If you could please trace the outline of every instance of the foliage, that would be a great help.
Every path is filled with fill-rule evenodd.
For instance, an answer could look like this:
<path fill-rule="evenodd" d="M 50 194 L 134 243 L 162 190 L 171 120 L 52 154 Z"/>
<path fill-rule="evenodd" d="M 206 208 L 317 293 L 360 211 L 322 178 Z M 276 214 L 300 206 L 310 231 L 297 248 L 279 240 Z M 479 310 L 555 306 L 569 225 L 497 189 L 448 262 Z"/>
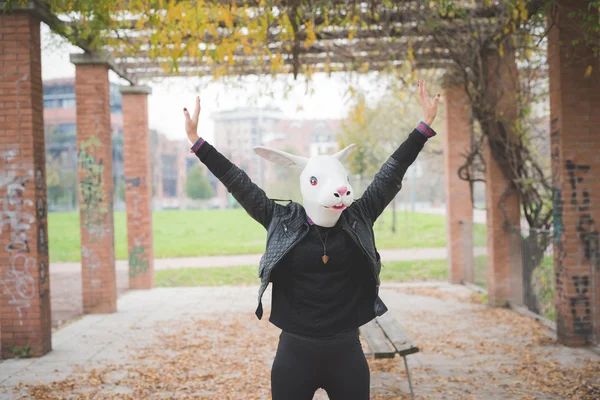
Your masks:
<path fill-rule="evenodd" d="M 202 199 L 208 199 L 214 197 L 214 191 L 208 179 L 205 174 L 205 170 L 202 165 L 198 164 L 192 167 L 189 172 L 186 180 L 185 187 L 186 193 L 189 198 L 197 200 Z"/>
<path fill-rule="evenodd" d="M 31 346 L 28 344 L 22 347 L 13 347 L 11 350 L 12 354 L 15 355 L 16 360 L 17 359 L 22 358 L 27 358 L 31 357 L 31 350 L 32 352 Z"/>
<path fill-rule="evenodd" d="M 356 103 L 350 110 L 347 117 L 342 124 L 342 131 L 338 138 L 341 148 L 353 143 L 357 144 L 357 148 L 349 155 L 347 160 L 349 172 L 359 180 L 359 186 L 354 189 L 359 193 L 363 190 L 382 165 L 406 138 L 408 134 L 416 127 L 423 113 L 421 105 L 417 98 L 416 91 L 417 85 L 410 76 L 403 80 L 398 80 L 388 87 L 377 103 L 372 106 L 366 104 L 366 93 L 360 93 L 357 97 Z M 425 148 L 423 152 L 427 153 L 426 157 L 433 155 L 440 155 L 441 140 L 433 140 Z M 438 125 L 443 118 L 441 109 L 435 125 Z M 437 93 L 435 83 L 429 90 L 433 93 Z M 429 74 L 423 73 L 422 79 Z"/>
<path fill-rule="evenodd" d="M 433 46 L 428 36 L 431 31 L 459 39 L 474 33 L 471 27 L 485 25 L 503 36 L 515 33 L 527 25 L 527 20 L 562 2 L 555 0 L 505 0 L 495 1 L 419 0 L 411 3 L 401 0 L 336 1 L 326 0 L 307 1 L 251 0 L 43 0 L 64 23 L 52 23 L 53 29 L 84 49 L 104 52 L 120 63 L 136 65 L 136 75 L 158 76 L 172 74 L 219 77 L 229 75 L 292 73 L 296 76 L 301 73 L 309 77 L 316 71 L 329 73 L 342 70 L 363 73 L 370 71 L 398 71 L 404 64 L 401 60 L 413 62 L 421 67 L 441 67 L 446 51 L 456 49 Z M 572 16 L 587 34 L 586 43 L 598 49 L 597 35 L 600 25 L 598 18 L 598 1 L 589 1 L 589 12 L 574 12 Z M 8 8 L 24 1 L 10 0 L 4 5 Z"/>

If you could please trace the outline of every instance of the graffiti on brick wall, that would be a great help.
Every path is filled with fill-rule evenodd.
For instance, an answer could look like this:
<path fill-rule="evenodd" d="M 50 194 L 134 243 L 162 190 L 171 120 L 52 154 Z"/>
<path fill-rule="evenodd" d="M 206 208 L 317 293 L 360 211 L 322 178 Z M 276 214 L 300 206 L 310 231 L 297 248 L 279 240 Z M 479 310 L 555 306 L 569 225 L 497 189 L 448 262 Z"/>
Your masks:
<path fill-rule="evenodd" d="M 82 224 L 90 235 L 89 240 L 93 242 L 95 239 L 103 237 L 108 233 L 108 229 L 106 225 L 106 220 L 108 209 L 104 202 L 109 199 L 105 197 L 103 181 L 104 167 L 103 158 L 98 158 L 94 155 L 95 151 L 101 148 L 101 144 L 96 136 L 92 136 L 91 138 L 81 144 L 78 156 L 78 166 L 80 173 L 80 190 L 81 208 L 83 212 L 83 217 Z"/>
<path fill-rule="evenodd" d="M 9 171 L 6 176 L 0 178 L 0 188 L 5 189 L 4 195 L 2 199 L 2 207 L 0 210 L 2 217 L 0 220 L 0 233 L 7 231 L 11 232 L 9 242 L 6 246 L 7 252 L 30 252 L 28 240 L 28 234 L 35 219 L 34 215 L 28 212 L 26 208 L 33 205 L 33 201 L 24 198 L 25 187 L 32 174 L 31 173 L 16 174 L 15 171 Z"/>
<path fill-rule="evenodd" d="M 555 275 L 557 298 L 562 303 L 569 301 L 564 296 L 563 288 L 564 288 L 566 272 L 564 266 L 564 262 L 566 255 L 563 244 L 563 236 L 565 229 L 563 215 L 563 201 L 560 182 L 558 180 L 561 175 L 562 164 L 560 158 L 560 131 L 557 117 L 551 120 L 551 157 L 552 175 L 554 179 L 553 186 L 554 186 L 553 195 L 553 209 L 555 254 Z"/>
<path fill-rule="evenodd" d="M 131 209 L 128 210 L 133 218 L 141 218 L 142 214 L 140 210 L 140 206 L 143 198 L 141 185 L 143 180 L 140 176 L 135 178 L 126 178 L 126 191 L 128 198 L 130 198 Z"/>
<path fill-rule="evenodd" d="M 573 318 L 574 330 L 576 334 L 584 335 L 588 335 L 592 333 L 591 308 L 589 293 L 589 278 L 586 276 L 573 276 L 572 279 L 576 294 L 576 295 L 570 298 L 570 305 Z"/>
<path fill-rule="evenodd" d="M 583 247 L 583 257 L 586 262 L 591 262 L 596 268 L 600 270 L 600 235 L 595 225 L 595 221 L 590 212 L 591 200 L 590 195 L 584 184 L 584 176 L 590 172 L 590 167 L 587 165 L 578 165 L 567 159 L 566 166 L 569 175 L 569 179 L 572 190 L 571 204 L 576 207 L 578 217 L 576 227 L 578 235 Z"/>
<path fill-rule="evenodd" d="M 0 176 L 0 188 L 2 195 L 0 199 L 0 234 L 8 234 L 9 240 L 5 247 L 9 255 L 10 267 L 4 271 L 0 278 L 0 283 L 4 294 L 10 297 L 9 304 L 15 306 L 18 312 L 20 325 L 23 326 L 22 313 L 23 309 L 30 307 L 30 300 L 35 296 L 35 278 L 36 258 L 30 255 L 29 235 L 36 218 L 28 209 L 33 210 L 33 202 L 25 198 L 26 186 L 33 176 L 33 171 L 22 168 L 8 170 L 4 176 Z M 4 160 L 9 161 L 14 159 L 14 153 L 4 154 Z"/>
<path fill-rule="evenodd" d="M 127 189 L 133 188 L 136 187 L 140 187 L 141 182 L 141 178 L 139 177 L 135 177 L 137 178 L 126 178 Z"/>
<path fill-rule="evenodd" d="M 22 313 L 22 309 L 30 307 L 30 302 L 33 298 L 35 294 L 35 282 L 34 273 L 36 265 L 36 261 L 34 257 L 28 256 L 22 253 L 10 256 L 10 268 L 0 281 L 4 289 L 4 293 L 10 297 L 9 304 L 15 306 L 18 312 L 20 325 L 23 326 Z"/>
<path fill-rule="evenodd" d="M 147 251 L 143 244 L 147 237 L 146 233 L 140 233 L 134 240 L 134 244 L 129 256 L 129 275 L 131 279 L 143 273 L 147 272 L 149 264 Z M 143 184 L 145 181 L 144 177 L 126 178 L 126 184 L 127 196 L 129 200 L 128 205 L 128 213 L 131 218 L 137 220 L 143 217 L 142 209 L 140 209 L 144 196 L 144 189 Z M 130 234 L 137 234 L 133 232 Z"/>
<path fill-rule="evenodd" d="M 581 251 L 577 255 L 580 266 L 594 268 L 600 271 L 600 237 L 591 212 L 591 199 L 587 184 L 591 169 L 589 165 L 577 164 L 570 160 L 566 160 L 565 165 L 568 176 L 571 194 L 570 203 L 576 213 L 576 221 L 575 226 L 581 246 Z M 577 334 L 588 335 L 592 333 L 591 304 L 589 298 L 589 276 L 585 275 L 572 276 L 576 294 L 570 298 L 571 311 L 573 319 L 574 329 Z"/>
<path fill-rule="evenodd" d="M 133 278 L 148 271 L 149 262 L 147 257 L 146 250 L 142 243 L 143 238 L 145 238 L 145 233 L 140 239 L 136 240 L 132 250 L 129 257 L 129 274 L 130 278 Z"/>
<path fill-rule="evenodd" d="M 48 272 L 46 262 L 44 262 L 48 249 L 46 226 L 46 211 L 45 202 L 42 197 L 45 192 L 45 184 L 44 174 L 40 168 L 37 168 L 35 176 L 35 181 L 37 197 L 35 207 L 38 224 L 38 257 L 41 257 L 38 264 L 39 290 L 40 296 L 45 295 L 49 288 L 46 284 Z"/>
<path fill-rule="evenodd" d="M 39 276 L 40 284 L 43 285 L 46 283 L 47 278 L 46 265 L 44 262 L 40 262 L 39 265 Z M 40 292 L 43 292 L 45 290 L 40 290 Z"/>
<path fill-rule="evenodd" d="M 82 257 L 85 261 L 85 264 L 88 270 L 95 270 L 101 267 L 99 256 L 98 258 L 98 256 L 93 250 L 88 247 L 84 245 L 81 246 L 82 252 Z"/>

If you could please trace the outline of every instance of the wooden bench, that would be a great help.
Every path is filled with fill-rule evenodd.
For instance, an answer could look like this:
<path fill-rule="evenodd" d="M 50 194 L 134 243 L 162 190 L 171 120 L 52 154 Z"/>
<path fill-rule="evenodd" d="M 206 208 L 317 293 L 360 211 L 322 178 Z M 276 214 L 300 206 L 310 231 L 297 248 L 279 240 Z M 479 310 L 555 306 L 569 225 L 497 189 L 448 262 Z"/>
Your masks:
<path fill-rule="evenodd" d="M 376 358 L 394 358 L 397 353 L 403 357 L 407 377 L 411 394 L 414 397 L 413 389 L 406 356 L 419 352 L 419 348 L 415 346 L 411 338 L 402 328 L 398 322 L 388 312 L 382 316 L 375 319 L 360 328 L 360 334 L 366 341 L 370 349 L 372 355 Z"/>

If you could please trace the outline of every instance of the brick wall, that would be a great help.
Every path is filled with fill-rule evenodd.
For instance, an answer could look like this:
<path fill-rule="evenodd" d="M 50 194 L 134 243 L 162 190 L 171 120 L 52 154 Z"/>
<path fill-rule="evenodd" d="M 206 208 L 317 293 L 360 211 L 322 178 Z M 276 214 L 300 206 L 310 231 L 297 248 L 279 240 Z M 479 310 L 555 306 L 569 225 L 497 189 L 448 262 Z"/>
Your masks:
<path fill-rule="evenodd" d="M 41 75 L 40 21 L 25 12 L 0 16 L 0 234 L 0 326 L 2 358 L 14 357 L 14 351 L 30 346 L 32 356 L 40 356 L 51 350 L 51 317 L 48 266 L 48 251 L 43 110 L 43 95 Z"/>
<path fill-rule="evenodd" d="M 116 292 L 113 215 L 113 184 L 108 69 L 107 65 L 79 64 L 76 68 L 77 139 L 79 194 L 81 234 L 81 246 L 83 297 L 83 308 L 85 313 L 108 313 L 116 311 Z"/>
<path fill-rule="evenodd" d="M 449 280 L 453 283 L 460 283 L 464 280 L 473 282 L 473 270 L 472 231 L 473 211 L 470 193 L 470 183 L 459 178 L 458 171 L 465 161 L 464 155 L 470 153 L 471 138 L 470 104 L 463 85 L 455 85 L 445 88 L 444 104 L 445 108 L 445 124 L 444 145 L 447 216 L 447 226 L 449 273 Z"/>
<path fill-rule="evenodd" d="M 550 83 L 552 168 L 554 191 L 554 229 L 555 233 L 554 252 L 554 263 L 556 280 L 557 323 L 558 339 L 568 345 L 580 345 L 592 342 L 598 344 L 600 336 L 600 235 L 598 225 L 600 221 L 600 180 L 598 176 L 600 169 L 600 67 L 598 60 L 584 45 L 572 46 L 573 41 L 577 39 L 583 42 L 577 20 L 568 18 L 569 12 L 579 10 L 587 12 L 587 0 L 562 1 L 556 15 L 556 26 L 550 31 L 548 52 Z M 586 76 L 588 66 L 592 66 L 591 73 Z"/>
<path fill-rule="evenodd" d="M 124 140 L 124 156 L 126 187 L 127 221 L 129 260 L 129 287 L 133 289 L 149 289 L 153 287 L 154 281 L 152 234 L 152 183 L 150 157 L 150 145 L 148 123 L 148 113 L 147 94 L 143 93 L 137 94 L 123 93 Z"/>

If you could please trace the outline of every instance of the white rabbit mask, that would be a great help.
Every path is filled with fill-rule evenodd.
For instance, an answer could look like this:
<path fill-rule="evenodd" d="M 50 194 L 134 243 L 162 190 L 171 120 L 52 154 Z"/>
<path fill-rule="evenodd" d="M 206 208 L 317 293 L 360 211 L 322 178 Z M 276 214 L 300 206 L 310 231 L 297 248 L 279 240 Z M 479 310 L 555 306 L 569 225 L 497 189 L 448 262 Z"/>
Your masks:
<path fill-rule="evenodd" d="M 254 151 L 260 156 L 267 160 L 282 166 L 302 168 L 302 172 L 300 176 L 300 184 L 304 207 L 309 218 L 317 225 L 325 227 L 334 227 L 341 215 L 342 211 L 351 205 L 354 198 L 354 193 L 349 181 L 349 174 L 341 162 L 356 145 L 352 144 L 339 152 L 332 155 L 321 155 L 309 158 L 294 155 L 278 150 L 265 147 L 255 147 Z"/>

